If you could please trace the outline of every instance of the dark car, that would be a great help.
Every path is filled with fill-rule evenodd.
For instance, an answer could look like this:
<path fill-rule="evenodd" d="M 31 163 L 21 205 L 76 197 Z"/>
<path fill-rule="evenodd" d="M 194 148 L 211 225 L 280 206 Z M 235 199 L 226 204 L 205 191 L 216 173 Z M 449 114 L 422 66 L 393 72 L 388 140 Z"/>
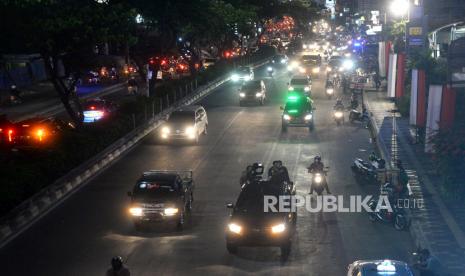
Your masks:
<path fill-rule="evenodd" d="M 273 64 L 278 65 L 284 66 L 287 65 L 288 61 L 288 57 L 284 54 L 278 54 L 273 57 L 272 62 Z"/>
<path fill-rule="evenodd" d="M 263 105 L 265 101 L 266 97 L 266 88 L 264 82 L 261 80 L 255 80 L 243 84 L 241 88 L 239 90 L 239 103 L 241 107 L 245 102 L 259 103 L 261 105 Z"/>
<path fill-rule="evenodd" d="M 31 147 L 34 148 L 53 145 L 57 138 L 60 132 L 66 129 L 71 129 L 75 127 L 72 124 L 55 118 L 46 118 L 36 117 L 30 119 L 24 120 L 11 125 L 7 130 L 5 141 L 9 143 L 16 148 L 27 148 Z"/>
<path fill-rule="evenodd" d="M 238 247 L 252 247 L 256 246 L 273 247 L 280 247 L 281 251 L 281 258 L 286 259 L 289 254 L 297 220 L 297 213 L 294 207 L 287 210 L 278 210 L 274 211 L 270 208 L 269 212 L 264 210 L 265 200 L 268 200 L 267 196 L 271 197 L 288 196 L 288 199 L 295 194 L 295 188 L 292 182 L 290 183 L 278 181 L 277 183 L 272 177 L 270 180 L 264 180 L 256 179 L 244 185 L 237 200 L 236 204 L 228 204 L 228 208 L 233 208 L 226 230 L 226 246 L 229 253 L 233 254 L 237 253 Z M 278 204 L 273 205 L 277 208 Z"/>
<path fill-rule="evenodd" d="M 86 101 L 83 105 L 83 123 L 91 123 L 96 122 L 102 119 L 106 118 L 112 114 L 117 110 L 117 105 L 111 101 L 100 99 L 94 99 Z"/>
<path fill-rule="evenodd" d="M 282 132 L 286 132 L 289 127 L 308 127 L 311 132 L 314 128 L 314 109 L 312 100 L 308 97 L 301 94 L 292 93 L 288 95 L 287 101 L 285 107 L 280 108 L 283 110 L 282 121 Z"/>
<path fill-rule="evenodd" d="M 6 115 L 2 114 L 0 114 L 0 145 L 5 145 L 13 143 L 14 133 L 14 128 L 15 130 L 14 124 L 10 121 L 8 119 Z"/>
<path fill-rule="evenodd" d="M 155 170 L 146 172 L 139 178 L 134 187 L 132 192 L 127 192 L 131 199 L 131 206 L 129 210 L 136 229 L 142 229 L 142 227 L 150 223 L 173 223 L 179 231 L 183 228 L 186 217 L 192 208 L 194 184 L 192 171 L 167 171 Z"/>

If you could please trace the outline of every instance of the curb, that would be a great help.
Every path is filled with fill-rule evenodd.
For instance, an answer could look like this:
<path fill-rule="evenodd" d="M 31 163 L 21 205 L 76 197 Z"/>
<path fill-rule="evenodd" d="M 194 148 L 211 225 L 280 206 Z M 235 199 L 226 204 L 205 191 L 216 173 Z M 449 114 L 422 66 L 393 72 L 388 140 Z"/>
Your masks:
<path fill-rule="evenodd" d="M 88 183 L 94 178 L 111 166 L 116 161 L 123 156 L 131 151 L 143 138 L 161 125 L 164 121 L 165 116 L 175 110 L 183 106 L 189 105 L 199 101 L 225 82 L 229 81 L 230 77 L 220 77 L 198 88 L 192 93 L 176 102 L 170 107 L 163 110 L 145 123 L 127 134 L 109 146 L 98 154 L 72 170 L 67 174 L 37 193 L 27 200 L 22 203 L 1 219 L 0 224 L 0 248 L 3 247 L 55 208 L 57 207 L 73 194 Z M 267 63 L 268 59 L 250 65 L 254 68 L 261 66 Z M 102 93 L 112 93 L 116 86 L 111 89 L 106 90 Z"/>

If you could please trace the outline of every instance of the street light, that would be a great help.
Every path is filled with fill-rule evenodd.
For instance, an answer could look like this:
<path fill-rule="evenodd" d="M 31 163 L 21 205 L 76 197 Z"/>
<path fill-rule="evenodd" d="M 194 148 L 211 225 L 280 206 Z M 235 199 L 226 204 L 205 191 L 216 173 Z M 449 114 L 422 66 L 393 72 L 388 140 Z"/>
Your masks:
<path fill-rule="evenodd" d="M 392 12 L 395 16 L 403 17 L 404 15 L 408 14 L 409 10 L 409 1 L 407 0 L 394 0 L 391 4 L 390 8 Z"/>

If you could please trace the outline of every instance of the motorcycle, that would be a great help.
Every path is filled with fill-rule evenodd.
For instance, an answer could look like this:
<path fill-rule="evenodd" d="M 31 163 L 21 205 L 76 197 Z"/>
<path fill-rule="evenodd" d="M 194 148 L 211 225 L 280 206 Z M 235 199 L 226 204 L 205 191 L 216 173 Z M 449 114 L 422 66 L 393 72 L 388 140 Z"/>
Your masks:
<path fill-rule="evenodd" d="M 313 189 L 317 194 L 318 195 L 322 195 L 323 191 L 325 190 L 325 186 L 327 170 L 322 170 L 324 171 L 314 172 L 313 174 L 311 186 Z"/>
<path fill-rule="evenodd" d="M 342 110 L 338 109 L 336 109 L 335 111 L 334 109 L 333 116 L 335 121 L 338 126 L 342 123 L 343 125 L 344 121 L 344 114 Z"/>
<path fill-rule="evenodd" d="M 332 87 L 327 87 L 326 90 L 326 94 L 328 99 L 330 100 L 332 97 L 334 93 L 334 88 Z"/>
<path fill-rule="evenodd" d="M 362 123 L 367 121 L 368 119 L 368 115 L 361 112 L 355 109 L 351 109 L 351 111 L 349 113 L 349 120 L 352 124 L 353 123 L 356 121 L 362 122 Z"/>
<path fill-rule="evenodd" d="M 392 213 L 385 209 L 376 210 L 377 204 L 377 199 L 372 199 L 368 204 L 372 212 L 369 213 L 369 217 L 370 221 L 374 222 L 379 221 L 386 223 L 392 223 L 395 229 L 399 231 L 405 230 L 409 225 L 409 221 L 406 216 L 403 210 L 394 205 L 391 205 L 392 209 Z"/>
<path fill-rule="evenodd" d="M 370 163 L 365 161 L 360 158 L 356 158 L 353 163 L 351 167 L 352 170 L 355 174 L 355 176 L 360 178 L 365 182 L 376 184 L 378 179 L 377 174 L 377 169 Z"/>
<path fill-rule="evenodd" d="M 272 78 L 273 77 L 274 69 L 270 66 L 268 67 L 267 68 L 268 76 Z"/>

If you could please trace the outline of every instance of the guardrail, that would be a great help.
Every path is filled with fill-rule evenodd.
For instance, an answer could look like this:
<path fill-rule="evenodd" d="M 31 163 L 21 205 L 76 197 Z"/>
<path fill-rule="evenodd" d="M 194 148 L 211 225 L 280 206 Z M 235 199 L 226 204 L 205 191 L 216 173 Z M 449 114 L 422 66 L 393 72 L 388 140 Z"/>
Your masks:
<path fill-rule="evenodd" d="M 93 178 L 101 173 L 122 156 L 130 151 L 141 139 L 161 125 L 168 114 L 180 107 L 192 104 L 198 101 L 209 94 L 215 89 L 230 79 L 228 76 L 223 76 L 205 85 L 199 87 L 192 93 L 174 103 L 169 107 L 165 109 L 109 146 L 104 150 L 74 169 L 21 204 L 0 219 L 0 248 L 4 246 L 49 212 L 59 205 L 66 199 L 81 188 Z M 268 58 L 251 65 L 255 68 L 263 65 L 268 62 Z"/>

